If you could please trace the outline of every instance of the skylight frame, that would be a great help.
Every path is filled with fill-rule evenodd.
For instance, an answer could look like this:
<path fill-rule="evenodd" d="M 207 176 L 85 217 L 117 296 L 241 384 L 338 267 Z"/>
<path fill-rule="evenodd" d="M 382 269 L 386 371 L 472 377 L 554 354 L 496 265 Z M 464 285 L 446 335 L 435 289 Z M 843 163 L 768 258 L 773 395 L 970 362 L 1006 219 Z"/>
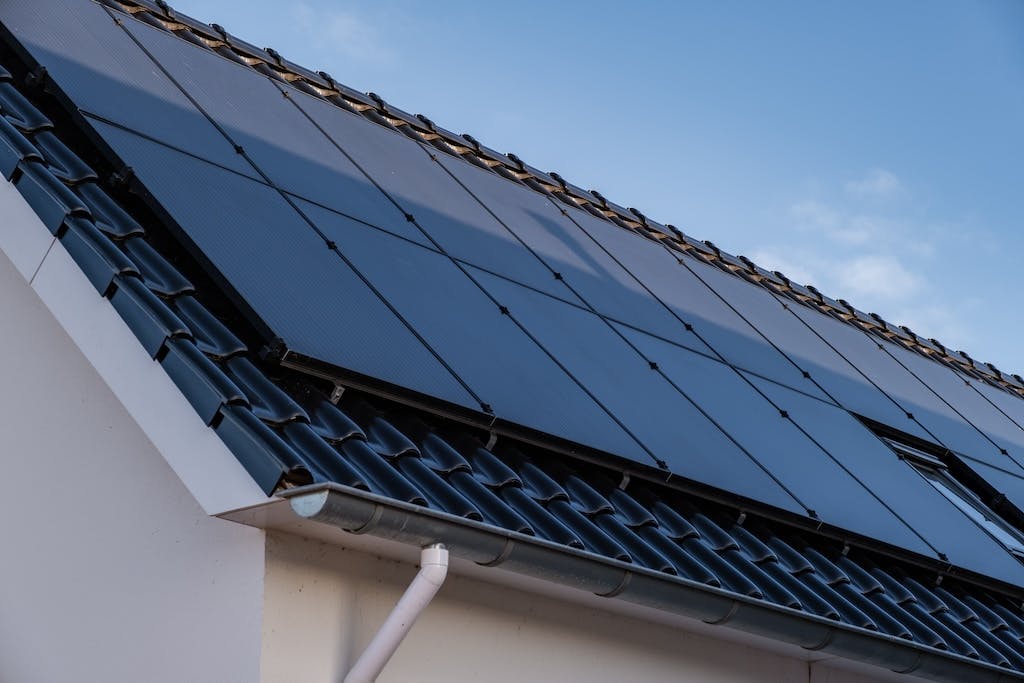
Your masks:
<path fill-rule="evenodd" d="M 925 480 L 941 495 L 948 500 L 1017 559 L 1024 562 L 1024 532 L 1006 520 L 987 504 L 973 491 L 957 479 L 946 464 L 937 456 L 891 438 L 882 439 Z"/>

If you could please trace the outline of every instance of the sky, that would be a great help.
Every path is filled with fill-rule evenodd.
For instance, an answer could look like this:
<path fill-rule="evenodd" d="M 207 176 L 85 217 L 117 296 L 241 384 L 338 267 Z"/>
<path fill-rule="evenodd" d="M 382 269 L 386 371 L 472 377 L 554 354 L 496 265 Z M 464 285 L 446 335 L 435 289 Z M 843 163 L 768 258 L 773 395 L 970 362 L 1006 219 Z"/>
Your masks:
<path fill-rule="evenodd" d="M 386 101 L 523 160 L 686 232 L 819 289 L 1004 370 L 1024 373 L 1024 200 L 1024 3 L 1017 0 L 967 0 L 716 2 L 486 2 L 374 0 L 176 0 L 175 9 L 207 22 L 219 23 L 231 33 L 360 90 L 376 92 Z"/>

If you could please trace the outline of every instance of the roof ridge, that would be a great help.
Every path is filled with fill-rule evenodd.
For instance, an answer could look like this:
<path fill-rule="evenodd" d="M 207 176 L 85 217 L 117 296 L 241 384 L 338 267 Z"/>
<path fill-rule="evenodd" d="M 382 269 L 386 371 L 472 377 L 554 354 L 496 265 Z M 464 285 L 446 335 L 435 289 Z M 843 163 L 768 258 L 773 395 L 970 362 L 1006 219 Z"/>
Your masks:
<path fill-rule="evenodd" d="M 423 114 L 413 115 L 389 105 L 374 92 L 364 94 L 341 84 L 324 71 L 314 72 L 284 58 L 273 48 L 260 48 L 234 37 L 218 24 L 206 24 L 172 9 L 165 0 L 99 0 L 102 4 L 132 16 L 333 104 L 516 182 L 706 263 L 837 319 L 1024 399 L 1024 376 L 1000 371 L 993 363 L 975 361 L 967 352 L 950 349 L 936 339 L 921 337 L 906 326 L 890 323 L 877 314 L 861 311 L 842 298 L 832 299 L 813 286 L 795 283 L 779 271 L 768 271 L 742 255 L 736 256 L 721 250 L 709 240 L 696 240 L 670 224 L 660 224 L 633 207 L 626 208 L 609 201 L 597 190 L 585 190 L 566 181 L 556 172 L 544 172 L 529 165 L 512 153 L 503 154 L 481 144 L 470 134 L 457 134 L 440 127 Z"/>

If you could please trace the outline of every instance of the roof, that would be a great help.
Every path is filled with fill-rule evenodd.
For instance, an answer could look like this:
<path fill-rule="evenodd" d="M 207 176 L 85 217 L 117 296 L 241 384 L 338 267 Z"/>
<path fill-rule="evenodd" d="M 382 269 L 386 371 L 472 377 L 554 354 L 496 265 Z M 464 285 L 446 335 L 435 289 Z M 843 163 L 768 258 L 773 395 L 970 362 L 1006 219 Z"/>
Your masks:
<path fill-rule="evenodd" d="M 123 172 L 60 93 L 67 84 L 46 75 L 27 51 L 4 50 L 0 85 L 0 167 L 152 355 L 268 494 L 290 487 L 329 482 L 465 520 L 546 540 L 583 553 L 630 563 L 655 572 L 770 603 L 1017 672 L 1024 672 L 1022 585 L 1001 573 L 954 565 L 940 552 L 932 557 L 785 510 L 730 490 L 657 474 L 657 470 L 523 434 L 498 435 L 465 420 L 356 383 L 329 381 L 282 365 L 262 346 L 260 333 L 179 240 L 139 179 Z M 710 279 L 709 263 L 729 273 L 728 280 L 751 288 L 750 280 L 779 296 L 819 308 L 826 300 L 662 227 L 501 155 L 345 88 L 156 5 L 110 3 L 115 8 L 247 64 L 356 111 L 379 126 L 396 127 L 538 191 L 584 207 L 594 215 L 663 243 L 694 261 L 690 267 Z M 934 350 L 926 354 L 1015 392 L 1014 383 Z M 877 322 L 871 329 L 920 352 L 926 347 Z M 861 320 L 848 312 L 839 316 L 850 329 Z"/>

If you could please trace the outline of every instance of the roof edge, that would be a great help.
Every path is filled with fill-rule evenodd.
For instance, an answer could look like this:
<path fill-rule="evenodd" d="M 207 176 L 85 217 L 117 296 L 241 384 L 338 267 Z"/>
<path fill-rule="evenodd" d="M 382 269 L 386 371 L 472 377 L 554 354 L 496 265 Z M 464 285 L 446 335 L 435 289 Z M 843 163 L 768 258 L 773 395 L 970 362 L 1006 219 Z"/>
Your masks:
<path fill-rule="evenodd" d="M 1024 680 L 1024 674 L 979 661 L 688 580 L 532 537 L 335 484 L 320 484 L 290 489 L 280 494 L 298 517 L 332 526 L 349 533 L 366 535 L 418 547 L 444 542 L 453 556 L 487 567 L 496 567 L 534 578 L 698 620 L 710 625 L 721 625 L 780 642 L 901 673 L 952 683 L 992 683 Z"/>

